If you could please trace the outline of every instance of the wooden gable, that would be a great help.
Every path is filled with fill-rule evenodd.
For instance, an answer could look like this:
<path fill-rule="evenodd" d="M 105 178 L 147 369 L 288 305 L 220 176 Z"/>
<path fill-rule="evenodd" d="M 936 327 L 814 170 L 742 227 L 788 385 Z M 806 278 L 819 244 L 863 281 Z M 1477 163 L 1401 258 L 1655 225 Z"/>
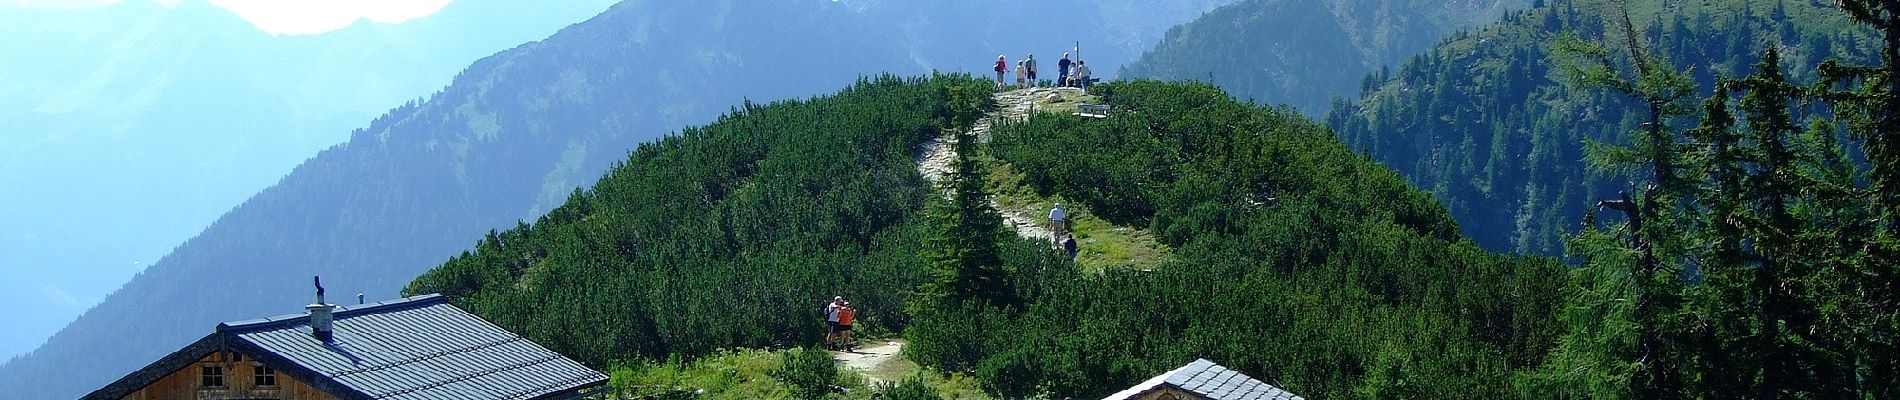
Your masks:
<path fill-rule="evenodd" d="M 231 399 L 322 400 L 333 400 L 337 397 L 319 391 L 307 384 L 280 372 L 274 367 L 238 352 L 221 351 L 208 354 L 173 371 L 145 386 L 127 393 L 121 400 Z M 207 386 L 207 383 L 218 384 L 222 386 Z M 206 377 L 210 373 L 217 373 L 212 377 Z M 267 366 L 269 370 L 259 371 Z M 265 375 L 258 372 L 270 372 Z"/>

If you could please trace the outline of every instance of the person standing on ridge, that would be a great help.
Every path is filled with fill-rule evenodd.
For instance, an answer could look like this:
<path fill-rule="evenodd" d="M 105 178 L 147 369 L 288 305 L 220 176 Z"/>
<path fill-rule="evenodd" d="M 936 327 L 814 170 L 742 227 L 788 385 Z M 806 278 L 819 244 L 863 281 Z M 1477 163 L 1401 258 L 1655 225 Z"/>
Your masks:
<path fill-rule="evenodd" d="M 1040 87 L 1040 84 L 1037 80 L 1037 65 L 1035 59 L 1033 58 L 1033 54 L 1029 54 L 1024 61 L 1027 72 L 1027 79 L 1029 82 L 1031 87 Z"/>
<path fill-rule="evenodd" d="M 1023 62 L 1019 60 L 1015 67 L 1015 75 L 1016 85 L 1018 89 L 1026 87 L 1026 71 Z"/>
<path fill-rule="evenodd" d="M 1049 217 L 1052 234 L 1052 240 L 1063 236 L 1068 231 L 1066 221 L 1067 214 L 1065 209 L 1058 203 L 1049 211 Z"/>
<path fill-rule="evenodd" d="M 1058 62 L 1058 75 L 1057 86 L 1070 86 L 1069 78 L 1069 74 L 1072 63 L 1069 57 L 1069 53 L 1064 53 L 1063 57 Z"/>
<path fill-rule="evenodd" d="M 1075 66 L 1074 76 L 1072 79 L 1079 83 L 1075 86 L 1082 88 L 1086 91 L 1090 85 L 1091 75 L 1089 70 L 1084 61 L 1077 60 Z"/>
<path fill-rule="evenodd" d="M 999 55 L 994 66 L 994 70 L 996 73 L 996 81 L 999 88 L 1003 87 L 1006 83 L 1004 79 L 1004 74 L 1006 70 L 1006 63 L 1004 55 Z"/>

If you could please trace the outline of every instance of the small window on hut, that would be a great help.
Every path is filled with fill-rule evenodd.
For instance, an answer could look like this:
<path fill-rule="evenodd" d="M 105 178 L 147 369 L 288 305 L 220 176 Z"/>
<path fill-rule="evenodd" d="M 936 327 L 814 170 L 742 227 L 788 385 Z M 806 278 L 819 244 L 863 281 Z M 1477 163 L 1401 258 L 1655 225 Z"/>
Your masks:
<path fill-rule="evenodd" d="M 210 364 L 202 366 L 201 382 L 203 387 L 214 388 L 220 388 L 225 386 L 224 375 L 224 368 L 220 365 Z"/>
<path fill-rule="evenodd" d="M 268 366 L 260 365 L 253 365 L 253 386 L 277 386 L 275 373 L 274 369 Z"/>

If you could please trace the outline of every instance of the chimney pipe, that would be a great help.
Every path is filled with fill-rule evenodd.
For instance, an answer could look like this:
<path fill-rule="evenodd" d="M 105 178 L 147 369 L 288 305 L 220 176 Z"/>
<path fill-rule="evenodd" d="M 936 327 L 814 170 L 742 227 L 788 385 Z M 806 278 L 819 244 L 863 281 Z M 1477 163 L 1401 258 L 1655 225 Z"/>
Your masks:
<path fill-rule="evenodd" d="M 328 342 L 333 339 L 333 317 L 332 313 L 336 306 L 325 302 L 324 295 L 324 290 L 321 285 L 319 277 L 313 277 L 313 282 L 316 287 L 316 302 L 305 307 L 309 313 L 312 336 L 321 341 Z"/>
<path fill-rule="evenodd" d="M 358 293 L 357 296 L 358 304 L 360 305 L 364 304 L 364 294 L 362 293 Z"/>

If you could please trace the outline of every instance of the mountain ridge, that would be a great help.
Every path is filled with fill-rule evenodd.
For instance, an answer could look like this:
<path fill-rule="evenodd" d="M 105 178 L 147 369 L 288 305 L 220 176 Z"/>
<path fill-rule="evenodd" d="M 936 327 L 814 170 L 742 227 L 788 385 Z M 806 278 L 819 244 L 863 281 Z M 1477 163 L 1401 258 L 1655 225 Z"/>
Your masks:
<path fill-rule="evenodd" d="M 835 88 L 859 78 L 860 71 L 921 70 L 927 65 L 978 69 L 998 51 L 989 44 L 957 39 L 982 35 L 942 20 L 918 20 L 916 43 L 947 43 L 918 52 L 883 42 L 886 16 L 911 13 L 915 7 L 851 8 L 827 0 L 745 6 L 735 2 L 686 4 L 628 1 L 551 36 L 474 62 L 439 93 L 395 108 L 350 135 L 350 142 L 325 150 L 264 191 L 236 207 L 33 352 L 0 365 L 0 391 L 32 398 L 61 398 L 141 365 L 169 346 L 188 340 L 219 321 L 282 314 L 286 306 L 306 303 L 302 284 L 309 275 L 324 275 L 339 293 L 364 292 L 370 297 L 389 297 L 418 272 L 478 242 L 483 231 L 505 228 L 532 218 L 564 200 L 639 143 L 679 126 L 707 121 L 752 99 L 793 98 Z M 1108 35 L 1101 25 L 1076 23 L 1017 37 L 1012 42 L 1071 47 L 1071 35 Z M 1012 29 L 1033 16 L 956 2 L 928 6 L 975 12 L 997 21 L 983 29 Z M 1086 49 L 1103 61 L 1134 52 L 1101 46 Z M 1028 10 L 1048 13 L 1097 3 L 1036 4 Z M 1154 24 L 1166 15 L 1141 14 L 1132 24 Z M 218 281 L 225 292 L 213 293 L 196 283 Z M 727 13 L 708 15 L 704 10 L 722 5 Z M 782 38 L 810 38 L 803 44 L 787 44 Z M 154 315 L 154 307 L 180 311 Z M 134 338 L 119 337 L 119 332 L 141 332 Z M 664 38 L 703 38 L 688 43 Z"/>

